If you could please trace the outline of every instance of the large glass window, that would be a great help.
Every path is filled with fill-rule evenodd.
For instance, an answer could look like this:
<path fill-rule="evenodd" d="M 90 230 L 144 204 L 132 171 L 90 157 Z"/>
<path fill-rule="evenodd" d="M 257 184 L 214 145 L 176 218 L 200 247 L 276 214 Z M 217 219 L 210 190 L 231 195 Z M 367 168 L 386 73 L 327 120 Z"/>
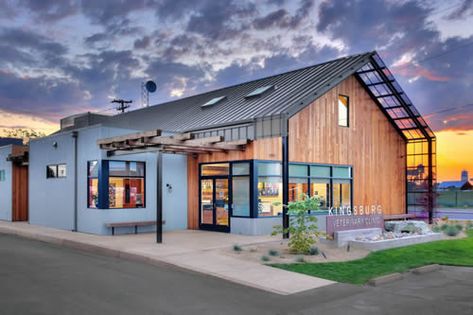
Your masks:
<path fill-rule="evenodd" d="M 351 182 L 348 180 L 333 180 L 333 187 L 332 191 L 333 195 L 333 207 L 339 208 L 340 207 L 351 207 Z"/>
<path fill-rule="evenodd" d="M 232 205 L 233 216 L 250 217 L 250 205 L 251 203 L 250 198 L 251 194 L 250 193 L 250 163 L 246 162 L 242 163 L 233 163 L 232 166 Z"/>
<path fill-rule="evenodd" d="M 330 180 L 326 179 L 311 179 L 311 184 L 310 195 L 313 196 L 318 196 L 320 199 L 320 208 L 324 210 L 328 209 L 330 202 L 329 194 L 330 188 Z"/>
<path fill-rule="evenodd" d="M 144 199 L 145 171 L 145 167 L 144 162 L 114 161 L 109 161 L 109 208 L 139 208 L 144 207 L 145 200 Z"/>
<path fill-rule="evenodd" d="M 250 216 L 250 176 L 239 176 L 237 177 L 233 177 L 232 181 L 233 205 L 233 216 L 237 216 L 248 217 Z"/>
<path fill-rule="evenodd" d="M 290 202 L 303 199 L 305 195 L 308 195 L 308 182 L 307 178 L 289 178 L 289 202 Z"/>
<path fill-rule="evenodd" d="M 282 176 L 281 178 L 282 170 L 281 163 L 273 163 L 259 162 L 258 165 L 258 216 L 276 216 L 282 214 Z"/>
<path fill-rule="evenodd" d="M 282 214 L 282 178 L 280 177 L 258 176 L 258 216 L 276 216 Z"/>
<path fill-rule="evenodd" d="M 121 161 L 102 161 L 102 163 L 95 161 L 90 161 L 88 164 L 88 208 L 108 208 L 112 209 L 121 208 L 140 208 L 145 207 L 145 162 Z M 101 191 L 99 187 L 103 187 Z M 101 172 L 98 171 L 102 168 Z"/>
<path fill-rule="evenodd" d="M 349 100 L 348 96 L 340 95 L 338 97 L 338 124 L 339 126 L 348 127 L 349 125 Z"/>
<path fill-rule="evenodd" d="M 98 193 L 98 161 L 89 161 L 88 164 L 88 207 L 91 208 L 98 208 L 99 206 Z"/>

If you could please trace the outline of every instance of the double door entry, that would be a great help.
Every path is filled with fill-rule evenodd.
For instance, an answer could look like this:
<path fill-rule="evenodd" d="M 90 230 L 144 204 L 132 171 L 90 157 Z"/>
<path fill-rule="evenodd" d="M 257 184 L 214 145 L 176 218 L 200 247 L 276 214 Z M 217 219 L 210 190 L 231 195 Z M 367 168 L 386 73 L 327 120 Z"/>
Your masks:
<path fill-rule="evenodd" d="M 208 177 L 200 180 L 201 189 L 200 216 L 200 227 L 201 229 L 225 232 L 230 232 L 229 199 L 229 181 L 228 177 Z"/>

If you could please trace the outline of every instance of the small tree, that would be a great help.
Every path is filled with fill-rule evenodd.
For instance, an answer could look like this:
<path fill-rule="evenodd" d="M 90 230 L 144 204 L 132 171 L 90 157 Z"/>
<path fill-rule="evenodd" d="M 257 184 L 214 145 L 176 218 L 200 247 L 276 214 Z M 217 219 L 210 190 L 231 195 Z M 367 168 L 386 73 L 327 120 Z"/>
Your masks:
<path fill-rule="evenodd" d="M 11 129 L 3 129 L 3 133 L 6 137 L 10 137 L 14 138 L 23 139 L 23 143 L 26 144 L 28 143 L 30 139 L 35 138 L 43 137 L 47 135 L 46 134 L 42 132 L 34 130 L 35 129 L 17 128 L 13 128 Z"/>
<path fill-rule="evenodd" d="M 318 238 L 322 234 L 318 230 L 316 217 L 309 214 L 308 210 L 318 210 L 321 203 L 318 196 L 309 197 L 308 195 L 303 195 L 301 199 L 297 201 L 291 202 L 286 206 L 288 210 L 288 215 L 290 215 L 290 224 L 288 228 L 284 228 L 280 225 L 275 226 L 272 235 L 287 233 L 289 233 L 290 237 L 288 244 L 291 252 L 297 254 L 307 254 L 310 252 L 310 248 L 316 243 Z"/>

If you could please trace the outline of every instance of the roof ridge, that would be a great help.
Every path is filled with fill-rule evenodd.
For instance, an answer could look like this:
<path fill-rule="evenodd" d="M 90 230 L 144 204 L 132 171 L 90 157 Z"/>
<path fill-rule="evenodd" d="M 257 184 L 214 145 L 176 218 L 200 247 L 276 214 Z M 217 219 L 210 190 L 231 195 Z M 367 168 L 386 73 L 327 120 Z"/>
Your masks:
<path fill-rule="evenodd" d="M 236 84 L 223 87 L 205 92 L 187 96 L 185 97 L 176 99 L 161 103 L 156 104 L 143 108 L 135 109 L 137 110 L 127 112 L 120 115 L 125 115 L 128 113 L 164 105 L 179 101 L 185 100 L 191 98 L 201 96 L 212 93 L 216 93 L 216 92 L 231 88 L 234 88 L 239 86 L 277 77 L 280 76 L 285 75 L 296 72 L 305 70 L 311 68 L 318 67 L 327 64 L 340 61 L 340 60 L 353 58 L 365 55 L 376 53 L 376 51 L 367 51 L 369 52 L 360 53 L 344 56 L 316 64 L 295 69 L 280 73 L 243 82 Z"/>

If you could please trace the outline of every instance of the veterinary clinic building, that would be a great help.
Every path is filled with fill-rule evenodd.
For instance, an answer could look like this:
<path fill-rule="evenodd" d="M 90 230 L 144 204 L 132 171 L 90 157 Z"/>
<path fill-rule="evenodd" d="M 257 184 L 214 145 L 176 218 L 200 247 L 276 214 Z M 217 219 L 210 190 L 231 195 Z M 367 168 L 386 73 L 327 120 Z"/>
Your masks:
<path fill-rule="evenodd" d="M 285 73 L 113 116 L 108 116 L 89 113 L 65 118 L 61 122 L 61 130 L 52 136 L 30 141 L 30 223 L 99 234 L 111 234 L 110 223 L 154 221 L 162 209 L 163 230 L 184 229 L 201 229 L 244 234 L 269 234 L 275 224 L 288 223 L 288 218 L 282 205 L 298 198 L 302 193 L 321 197 L 321 208 L 380 206 L 385 214 L 403 214 L 414 208 L 432 209 L 432 194 L 435 181 L 435 136 L 375 51 L 343 58 Z M 139 231 L 154 230 L 153 224 L 135 227 Z M 134 232 L 132 227 L 118 228 L 115 233 Z M 322 230 L 324 220 L 319 220 Z"/>

